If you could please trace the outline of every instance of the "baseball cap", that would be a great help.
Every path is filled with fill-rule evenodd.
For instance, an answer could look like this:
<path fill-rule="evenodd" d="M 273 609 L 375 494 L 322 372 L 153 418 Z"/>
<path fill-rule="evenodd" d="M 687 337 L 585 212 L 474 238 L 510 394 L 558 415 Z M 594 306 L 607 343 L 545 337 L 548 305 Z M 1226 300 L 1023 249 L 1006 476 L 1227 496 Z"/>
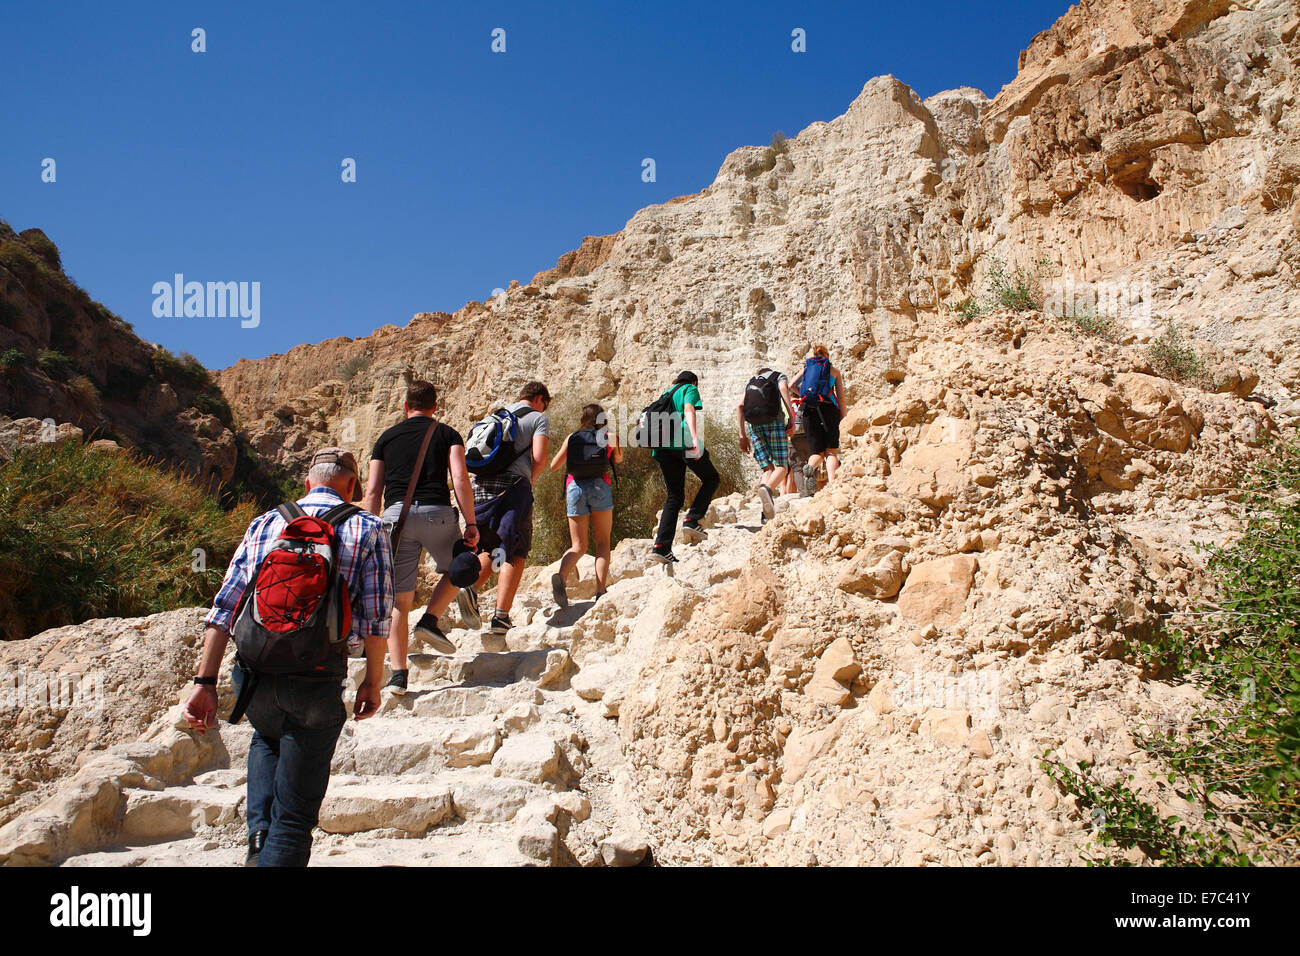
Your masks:
<path fill-rule="evenodd" d="M 462 539 L 454 543 L 452 551 L 453 556 L 448 569 L 448 577 L 452 584 L 459 588 L 465 588 L 474 585 L 481 572 L 481 566 L 477 554 Z"/>
<path fill-rule="evenodd" d="M 352 453 L 340 447 L 327 447 L 319 450 L 313 455 L 308 470 L 318 465 L 325 464 L 335 465 L 350 473 L 356 483 L 356 490 L 359 497 L 361 486 L 356 459 Z"/>

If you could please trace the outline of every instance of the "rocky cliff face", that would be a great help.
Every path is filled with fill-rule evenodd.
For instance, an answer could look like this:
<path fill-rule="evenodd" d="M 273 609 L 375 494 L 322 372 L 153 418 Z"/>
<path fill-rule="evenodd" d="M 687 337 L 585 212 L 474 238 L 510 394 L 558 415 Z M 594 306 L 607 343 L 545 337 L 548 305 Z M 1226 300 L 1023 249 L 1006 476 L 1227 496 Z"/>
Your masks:
<path fill-rule="evenodd" d="M 100 438 L 118 440 L 158 460 L 170 462 L 212 488 L 233 480 L 240 452 L 229 410 L 207 372 L 197 362 L 180 359 L 141 340 L 123 320 L 92 299 L 64 275 L 57 248 L 40 229 L 25 230 L 20 236 L 0 221 L 0 352 L 6 359 L 0 374 L 0 413 L 72 423 Z"/>
<path fill-rule="evenodd" d="M 792 368 L 811 342 L 826 342 L 848 374 L 851 397 L 881 396 L 915 344 L 917 321 L 982 290 L 993 256 L 1038 273 L 1045 297 L 1067 312 L 1100 299 L 1130 341 L 1155 336 L 1170 319 L 1261 372 L 1263 391 L 1291 415 L 1300 386 L 1295 289 L 1300 266 L 1292 190 L 1300 171 L 1294 109 L 1297 22 L 1292 3 L 1265 0 L 1246 10 L 1222 0 L 1162 0 L 1075 6 L 1023 52 L 1018 76 L 991 101 L 974 89 L 958 89 L 923 100 L 893 76 L 872 79 L 844 115 L 768 147 L 742 147 L 726 158 L 715 180 L 699 194 L 639 211 L 618 235 L 590 239 L 548 271 L 486 303 L 470 303 L 454 314 L 427 313 L 359 339 L 336 339 L 225 369 L 218 379 L 261 454 L 297 466 L 313 443 L 342 440 L 362 452 L 395 415 L 407 375 L 427 376 L 443 387 L 447 420 L 462 427 L 528 378 L 543 377 L 557 393 L 640 409 L 675 368 L 700 371 L 706 405 L 725 410 L 760 363 Z"/>
<path fill-rule="evenodd" d="M 606 596 L 561 613 L 550 603 L 547 568 L 528 572 L 504 649 L 450 625 L 456 656 L 413 656 L 412 695 L 386 699 L 379 719 L 350 727 L 337 755 L 318 847 L 342 862 L 624 862 L 732 863 L 1077 864 L 1093 840 L 1089 815 L 1042 772 L 1044 753 L 1093 762 L 1106 779 L 1125 778 L 1163 813 L 1196 818 L 1133 738 L 1139 727 L 1179 734 L 1195 718 L 1199 692 L 1145 671 L 1136 648 L 1206 593 L 1200 543 L 1226 540 L 1238 526 L 1228 480 L 1278 427 L 1298 417 L 1297 272 L 1295 69 L 1299 21 L 1291 4 L 1262 0 L 1247 9 L 1216 0 L 1081 4 L 1029 44 L 1016 79 L 993 100 L 966 88 L 922 100 L 892 77 L 872 79 L 844 115 L 770 147 L 737 149 L 702 193 L 638 212 L 619 235 L 595 239 L 497 300 L 231 367 L 219 381 L 262 454 L 298 466 L 314 442 L 343 442 L 361 451 L 395 416 L 407 375 L 430 377 L 444 389 L 446 418 L 462 426 L 530 377 L 581 397 L 639 408 L 675 368 L 700 371 L 706 406 L 727 410 L 758 363 L 790 366 L 811 341 L 827 342 L 850 377 L 843 479 L 806 500 L 780 500 L 778 517 L 761 527 L 755 501 L 740 494 L 715 502 L 705 522 L 711 534 L 672 570 L 645 567 L 646 541 L 620 544 Z M 241 734 L 196 745 L 171 710 L 134 745 L 104 730 L 94 742 L 105 751 L 16 801 L 0 834 L 0 863 L 230 863 L 239 859 Z M 982 291 L 994 257 L 1029 268 L 1042 259 L 1046 298 L 1118 287 L 1106 307 L 1115 334 L 1092 337 L 1071 321 L 1034 310 L 999 310 L 964 321 L 940 306 Z M 1193 332 L 1206 369 L 1194 382 L 1165 378 L 1145 343 L 1171 318 Z M 90 621 L 81 666 L 124 625 Z M 51 745 L 25 720 L 10 732 L 31 750 Z M 174 676 L 150 690 L 155 715 L 179 685 Z M 595 592 L 586 563 L 574 598 Z"/>

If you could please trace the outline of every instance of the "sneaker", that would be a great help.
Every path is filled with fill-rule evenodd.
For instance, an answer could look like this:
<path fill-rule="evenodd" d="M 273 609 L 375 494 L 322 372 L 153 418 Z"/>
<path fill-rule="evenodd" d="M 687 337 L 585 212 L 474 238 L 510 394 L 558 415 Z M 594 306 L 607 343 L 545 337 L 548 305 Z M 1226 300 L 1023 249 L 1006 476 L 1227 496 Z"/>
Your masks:
<path fill-rule="evenodd" d="M 682 536 L 688 542 L 698 543 L 704 540 L 708 537 L 707 532 L 700 527 L 697 520 L 688 520 L 683 523 L 682 528 Z"/>
<path fill-rule="evenodd" d="M 456 647 L 446 636 L 439 626 L 437 618 L 426 612 L 417 623 L 414 629 L 414 634 L 422 639 L 439 652 L 445 654 L 452 654 L 456 653 Z"/>
<path fill-rule="evenodd" d="M 663 552 L 655 549 L 650 553 L 649 560 L 652 563 L 667 565 L 677 563 L 678 559 L 673 555 L 671 551 Z"/>
<path fill-rule="evenodd" d="M 402 670 L 394 670 L 386 686 L 395 696 L 404 696 L 407 692 L 408 670 L 404 669 Z"/>
<path fill-rule="evenodd" d="M 761 505 L 763 520 L 771 520 L 775 515 L 775 506 L 773 496 L 769 487 L 765 485 L 760 485 L 758 495 Z"/>
<path fill-rule="evenodd" d="M 477 594 L 473 587 L 460 589 L 457 598 L 458 606 L 464 627 L 472 630 L 482 628 L 482 623 Z"/>
<path fill-rule="evenodd" d="M 566 583 L 563 575 L 558 572 L 552 575 L 551 580 L 552 593 L 555 601 L 560 608 L 567 608 L 569 605 Z"/>
<path fill-rule="evenodd" d="M 817 469 L 806 463 L 803 467 L 803 472 L 805 479 L 805 483 L 806 495 L 810 495 L 817 490 Z"/>
<path fill-rule="evenodd" d="M 504 635 L 513 627 L 508 614 L 497 611 L 493 615 L 489 629 L 492 634 Z"/>

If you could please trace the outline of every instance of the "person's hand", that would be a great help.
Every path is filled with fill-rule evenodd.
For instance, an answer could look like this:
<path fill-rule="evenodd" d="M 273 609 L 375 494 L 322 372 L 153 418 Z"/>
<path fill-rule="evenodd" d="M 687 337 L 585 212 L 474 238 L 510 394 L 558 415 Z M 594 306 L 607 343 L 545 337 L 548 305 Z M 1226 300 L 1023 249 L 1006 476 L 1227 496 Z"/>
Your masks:
<path fill-rule="evenodd" d="M 839 416 L 841 420 L 846 416 L 847 412 L 846 408 L 841 407 L 839 410 Z"/>
<path fill-rule="evenodd" d="M 703 449 L 697 441 L 685 449 L 685 457 L 692 460 L 699 459 L 702 455 Z"/>
<path fill-rule="evenodd" d="M 740 437 L 739 447 L 743 454 L 751 454 L 751 446 L 748 436 L 742 433 Z"/>
<path fill-rule="evenodd" d="M 464 542 L 469 548 L 474 549 L 477 547 L 480 537 L 478 528 L 474 524 L 467 527 L 463 537 Z"/>
<path fill-rule="evenodd" d="M 795 430 L 795 423 L 793 419 L 791 419 L 787 422 L 785 430 L 787 437 L 793 437 Z"/>
<path fill-rule="evenodd" d="M 211 686 L 201 685 L 195 687 L 184 709 L 184 716 L 193 730 L 200 734 L 204 734 L 208 728 L 215 726 L 218 700 L 216 689 Z"/>
<path fill-rule="evenodd" d="M 372 683 L 367 681 L 362 683 L 358 688 L 354 705 L 354 718 L 359 721 L 374 716 L 378 710 L 382 700 L 380 687 L 378 682 Z"/>

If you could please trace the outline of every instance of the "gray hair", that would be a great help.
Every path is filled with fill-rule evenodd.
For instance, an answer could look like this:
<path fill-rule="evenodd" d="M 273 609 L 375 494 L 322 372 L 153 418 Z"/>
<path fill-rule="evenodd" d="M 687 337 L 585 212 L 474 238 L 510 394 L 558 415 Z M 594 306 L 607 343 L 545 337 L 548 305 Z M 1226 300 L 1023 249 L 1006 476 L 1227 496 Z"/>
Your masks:
<path fill-rule="evenodd" d="M 351 477 L 351 472 L 335 463 L 319 463 L 310 468 L 307 478 L 315 485 L 322 485 L 331 484 L 343 476 Z"/>

